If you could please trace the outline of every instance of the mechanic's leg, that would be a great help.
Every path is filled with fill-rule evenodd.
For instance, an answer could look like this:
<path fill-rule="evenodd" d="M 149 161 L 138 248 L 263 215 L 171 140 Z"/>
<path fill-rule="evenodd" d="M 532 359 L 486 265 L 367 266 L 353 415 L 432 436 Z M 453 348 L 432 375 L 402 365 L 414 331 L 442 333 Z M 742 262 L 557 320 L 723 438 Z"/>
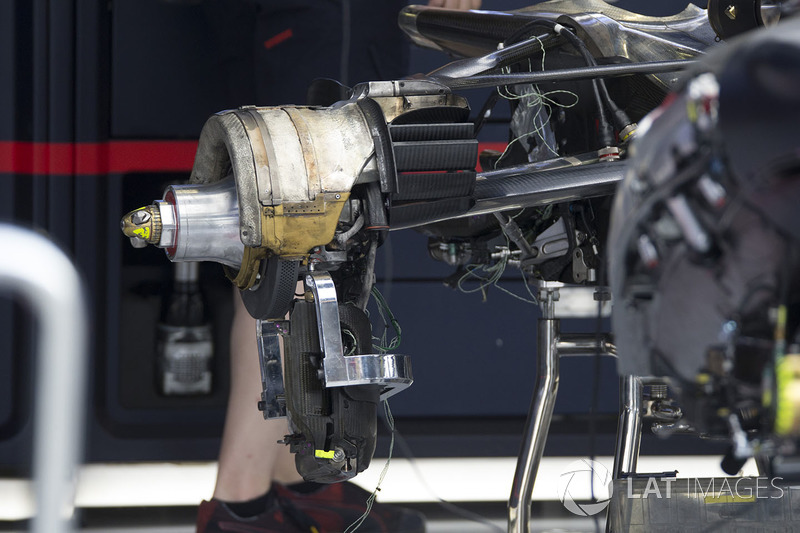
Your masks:
<path fill-rule="evenodd" d="M 286 446 L 278 443 L 288 432 L 286 420 L 264 420 L 262 413 L 257 408 L 257 403 L 260 399 L 261 385 L 255 322 L 245 309 L 238 294 L 235 294 L 235 309 L 231 334 L 231 375 L 230 392 L 220 454 L 217 480 L 214 495 L 219 500 L 233 502 L 249 500 L 264 495 L 270 488 L 273 478 L 284 483 L 292 483 L 302 480 L 294 468 L 294 460 Z"/>
<path fill-rule="evenodd" d="M 295 456 L 289 452 L 289 447 L 284 445 L 279 445 L 284 449 L 279 451 L 278 457 L 274 465 L 272 477 L 273 481 L 286 485 L 303 482 L 303 478 L 297 471 L 295 464 Z M 289 432 L 287 431 L 281 435 L 281 438 Z"/>

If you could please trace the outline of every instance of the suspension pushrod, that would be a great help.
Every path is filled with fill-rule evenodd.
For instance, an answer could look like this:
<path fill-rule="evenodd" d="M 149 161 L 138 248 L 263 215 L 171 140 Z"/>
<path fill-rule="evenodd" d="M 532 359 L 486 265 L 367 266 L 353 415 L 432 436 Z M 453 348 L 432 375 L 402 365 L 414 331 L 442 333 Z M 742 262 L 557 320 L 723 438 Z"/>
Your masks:
<path fill-rule="evenodd" d="M 482 75 L 460 78 L 451 78 L 443 76 L 433 76 L 437 81 L 454 89 L 467 89 L 493 87 L 504 85 L 525 84 L 532 84 L 556 81 L 569 81 L 588 80 L 596 78 L 622 76 L 636 74 L 651 74 L 686 70 L 697 62 L 693 60 L 677 60 L 673 61 L 662 61 L 591 66 L 536 72 Z"/>

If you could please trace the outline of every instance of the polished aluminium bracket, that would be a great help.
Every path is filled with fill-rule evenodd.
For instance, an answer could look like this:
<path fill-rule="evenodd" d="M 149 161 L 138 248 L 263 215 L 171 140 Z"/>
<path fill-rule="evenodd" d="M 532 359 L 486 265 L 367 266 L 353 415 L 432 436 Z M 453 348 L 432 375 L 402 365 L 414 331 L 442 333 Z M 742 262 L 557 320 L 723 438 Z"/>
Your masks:
<path fill-rule="evenodd" d="M 408 355 L 390 354 L 368 354 L 345 356 L 342 343 L 337 296 L 333 281 L 327 272 L 315 271 L 305 276 L 305 285 L 313 295 L 317 319 L 321 350 L 324 356 L 322 361 L 324 383 L 327 388 L 360 385 L 383 385 L 380 397 L 383 400 L 400 392 L 413 383 L 410 359 Z"/>
<path fill-rule="evenodd" d="M 602 355 L 616 357 L 616 349 L 609 334 L 599 335 L 580 333 L 561 334 L 560 321 L 556 314 L 556 304 L 565 285 L 559 282 L 540 281 L 539 286 L 539 300 L 542 314 L 538 324 L 537 360 L 537 375 L 534 393 L 526 424 L 523 442 L 517 464 L 508 505 L 508 533 L 530 533 L 531 504 L 534 484 L 543 453 L 555 404 L 559 382 L 559 357 L 564 356 L 583 356 Z"/>
<path fill-rule="evenodd" d="M 289 334 L 289 321 L 275 321 L 257 320 L 257 340 L 262 386 L 262 398 L 258 405 L 263 414 L 265 419 L 285 418 L 287 413 L 281 357 L 280 337 Z"/>

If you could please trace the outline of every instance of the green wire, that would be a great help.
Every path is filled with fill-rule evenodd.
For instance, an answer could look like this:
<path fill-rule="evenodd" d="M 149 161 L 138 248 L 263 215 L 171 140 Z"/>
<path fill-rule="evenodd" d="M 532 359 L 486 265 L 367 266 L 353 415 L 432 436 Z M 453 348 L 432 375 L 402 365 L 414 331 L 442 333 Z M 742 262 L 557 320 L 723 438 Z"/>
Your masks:
<path fill-rule="evenodd" d="M 375 490 L 371 493 L 366 502 L 366 509 L 364 513 L 346 529 L 344 533 L 353 533 L 362 525 L 370 513 L 379 491 L 387 473 L 392 458 L 395 441 L 395 422 L 389 405 L 388 400 L 383 400 L 384 411 L 388 425 L 391 431 L 391 435 L 387 460 L 380 474 Z"/>
<path fill-rule="evenodd" d="M 380 338 L 374 337 L 372 338 L 380 343 L 372 346 L 382 353 L 398 349 L 401 344 L 402 336 L 402 331 L 398 321 L 393 314 L 387 303 L 377 287 L 373 286 L 371 293 L 378 305 L 378 310 L 384 324 L 384 328 L 383 333 Z M 391 341 L 387 343 L 387 331 L 390 324 L 396 333 Z"/>

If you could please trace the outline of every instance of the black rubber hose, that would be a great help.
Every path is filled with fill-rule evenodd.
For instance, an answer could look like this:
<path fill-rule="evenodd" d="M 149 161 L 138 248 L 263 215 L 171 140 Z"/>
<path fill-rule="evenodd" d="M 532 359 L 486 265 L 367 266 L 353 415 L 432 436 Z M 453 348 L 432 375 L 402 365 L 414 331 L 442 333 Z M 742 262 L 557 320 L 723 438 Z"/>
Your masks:
<path fill-rule="evenodd" d="M 380 186 L 377 182 L 372 182 L 366 185 L 366 214 L 367 218 L 366 227 L 367 230 L 385 230 L 389 228 L 386 210 L 384 204 Z"/>
<path fill-rule="evenodd" d="M 601 86 L 605 88 L 604 81 L 596 78 L 592 82 L 594 96 L 597 103 L 598 113 L 599 133 L 602 147 L 614 145 L 614 131 L 608 118 L 607 112 L 607 107 L 611 108 L 610 98 L 603 100 Z M 596 66 L 596 62 L 589 52 L 585 45 L 572 31 L 560 24 L 554 24 L 554 31 L 565 38 L 583 57 L 588 67 Z M 604 94 L 608 96 L 607 89 Z"/>
<path fill-rule="evenodd" d="M 474 134 L 476 137 L 478 133 L 482 128 L 488 115 L 494 107 L 499 99 L 499 95 L 497 91 L 492 91 L 482 107 L 474 122 Z M 525 34 L 529 33 L 529 25 L 527 24 L 516 31 L 508 38 L 503 43 L 504 46 L 513 46 L 518 43 Z M 541 47 L 546 49 L 544 42 L 546 36 L 537 36 L 537 44 L 541 43 Z M 513 59 L 521 60 L 527 57 L 518 57 L 515 55 Z M 510 60 L 513 57 L 504 57 L 504 59 Z M 551 46 L 555 46 L 555 43 L 550 43 Z M 555 35 L 553 38 L 558 39 Z"/>
<path fill-rule="evenodd" d="M 474 123 L 474 136 L 476 137 L 484 125 L 489 114 L 496 104 L 499 98 L 497 91 L 492 91 L 476 117 Z"/>
<path fill-rule="evenodd" d="M 609 95 L 604 79 L 598 79 L 597 83 L 599 87 L 600 93 L 612 114 L 612 117 L 618 130 L 621 130 L 632 123 L 627 115 L 613 100 Z M 570 30 L 565 27 L 559 34 L 564 36 L 582 55 L 588 66 L 597 66 L 594 56 L 592 56 L 583 40 Z"/>
<path fill-rule="evenodd" d="M 584 44 L 577 36 L 564 26 L 558 23 L 545 19 L 534 19 L 518 30 L 507 40 L 512 42 L 523 37 L 535 27 L 542 27 L 546 28 L 554 33 L 563 37 L 581 54 L 589 67 L 596 66 L 594 59 L 589 53 Z M 614 143 L 614 132 L 608 118 L 606 107 L 601 96 L 600 84 L 596 78 L 591 80 L 594 97 L 597 105 L 598 118 L 601 147 L 612 146 Z"/>
<path fill-rule="evenodd" d="M 374 145 L 376 161 L 378 168 L 380 180 L 380 191 L 390 193 L 397 192 L 397 173 L 389 129 L 379 104 L 370 98 L 362 98 L 357 100 L 357 104 L 362 112 L 370 130 Z"/>
<path fill-rule="evenodd" d="M 599 79 L 599 83 L 600 93 L 609 109 L 612 113 L 612 118 L 615 122 L 615 126 L 620 130 L 632 123 L 627 115 L 611 98 L 609 94 L 604 80 Z M 590 53 L 583 40 L 570 30 L 568 28 L 565 32 L 557 33 L 562 36 L 580 52 L 589 67 L 597 65 L 595 59 Z M 517 42 L 528 34 L 532 28 L 538 25 L 549 27 L 551 26 L 550 21 L 544 21 L 538 19 L 522 27 L 507 39 L 506 43 L 512 44 Z M 553 24 L 553 30 L 556 24 Z"/>

